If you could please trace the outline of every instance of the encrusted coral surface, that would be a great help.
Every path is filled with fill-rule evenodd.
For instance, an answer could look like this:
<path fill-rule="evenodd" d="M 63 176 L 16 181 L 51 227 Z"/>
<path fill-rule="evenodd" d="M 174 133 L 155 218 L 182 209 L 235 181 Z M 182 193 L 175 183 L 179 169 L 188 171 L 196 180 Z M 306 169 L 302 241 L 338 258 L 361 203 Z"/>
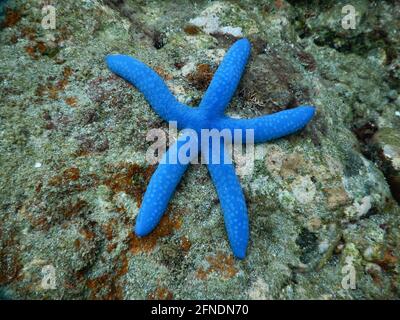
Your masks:
<path fill-rule="evenodd" d="M 0 24 L 0 296 L 4 298 L 93 299 L 175 299 L 196 298 L 291 299 L 298 298 L 341 299 L 399 298 L 400 210 L 399 206 L 400 164 L 399 130 L 400 126 L 400 15 L 400 4 L 396 1 L 351 1 L 359 14 L 355 30 L 344 30 L 341 25 L 343 1 L 197 1 L 193 3 L 170 1 L 56 1 L 56 30 L 43 30 L 42 1 L 8 1 Z M 231 255 L 217 196 L 204 165 L 191 165 L 158 228 L 146 238 L 137 238 L 131 230 L 154 167 L 146 163 L 147 131 L 152 128 L 168 129 L 134 88 L 110 73 L 103 59 L 109 53 L 122 53 L 134 56 L 155 69 L 182 103 L 197 105 L 225 52 L 238 36 L 248 37 L 252 44 L 252 55 L 239 89 L 228 109 L 230 116 L 251 118 L 304 104 L 317 105 L 317 114 L 308 127 L 300 134 L 255 147 L 257 154 L 253 172 L 239 177 L 246 197 L 250 221 L 251 239 L 246 260 L 237 260 Z M 356 289 L 342 287 L 343 271 L 350 256 L 356 273 Z M 50 265 L 55 269 L 55 290 L 43 286 L 43 267 Z"/>

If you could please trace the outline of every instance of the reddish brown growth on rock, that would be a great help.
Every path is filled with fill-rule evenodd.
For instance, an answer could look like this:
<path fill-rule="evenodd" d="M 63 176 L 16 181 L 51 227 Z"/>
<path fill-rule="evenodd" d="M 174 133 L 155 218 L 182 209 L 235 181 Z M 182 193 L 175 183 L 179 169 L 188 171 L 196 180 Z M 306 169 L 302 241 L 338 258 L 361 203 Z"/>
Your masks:
<path fill-rule="evenodd" d="M 107 252 L 109 253 L 111 252 L 117 247 L 118 243 L 114 242 L 115 243 L 109 243 L 107 246 Z"/>
<path fill-rule="evenodd" d="M 64 90 L 69 81 L 69 79 L 72 74 L 72 69 L 68 66 L 66 66 L 63 70 L 63 78 L 56 83 L 56 88 L 59 90 Z"/>
<path fill-rule="evenodd" d="M 174 230 L 180 229 L 182 222 L 180 214 L 170 214 L 168 211 L 162 218 L 159 224 L 153 232 L 146 236 L 141 238 L 137 237 L 134 233 L 130 233 L 128 237 L 129 246 L 130 250 L 133 254 L 137 254 L 143 252 L 151 252 L 155 248 L 158 239 L 172 234 Z"/>
<path fill-rule="evenodd" d="M 64 79 L 68 79 L 72 74 L 72 68 L 68 66 L 67 66 L 65 67 L 64 67 L 63 71 L 63 75 Z"/>
<path fill-rule="evenodd" d="M 25 50 L 28 54 L 30 56 L 34 59 L 38 59 L 41 55 L 44 55 L 47 51 L 47 47 L 44 42 L 38 41 L 40 42 L 35 43 L 34 45 L 25 47 Z"/>
<path fill-rule="evenodd" d="M 77 167 L 72 167 L 64 170 L 62 175 L 58 175 L 54 176 L 49 180 L 48 185 L 53 186 L 59 186 L 66 185 L 71 181 L 75 181 L 79 179 L 80 177 L 80 171 Z"/>
<path fill-rule="evenodd" d="M 324 191 L 327 197 L 328 208 L 332 210 L 335 209 L 342 207 L 349 203 L 349 198 L 343 186 L 338 187 L 330 188 L 325 188 Z"/>
<path fill-rule="evenodd" d="M 162 68 L 158 66 L 157 66 L 155 67 L 154 68 L 154 69 L 158 75 L 160 75 L 163 79 L 167 80 L 171 80 L 173 77 L 172 75 L 168 73 Z"/>
<path fill-rule="evenodd" d="M 81 245 L 81 241 L 78 239 L 77 238 L 74 242 L 74 246 L 78 251 L 80 249 Z"/>
<path fill-rule="evenodd" d="M 121 266 L 119 270 L 117 270 L 116 274 L 119 278 L 120 277 L 124 275 L 128 272 L 128 260 L 125 252 L 121 256 L 121 260 L 120 262 Z"/>
<path fill-rule="evenodd" d="M 93 154 L 103 152 L 109 149 L 109 139 L 105 138 L 101 140 L 97 140 L 89 137 L 83 137 L 80 144 L 79 149 L 73 154 L 77 157 L 81 157 L 86 156 Z"/>
<path fill-rule="evenodd" d="M 101 289 L 101 285 L 107 280 L 109 276 L 108 274 L 105 274 L 103 275 L 93 279 L 88 279 L 86 283 L 87 287 L 92 290 L 91 295 L 91 299 L 95 299 L 95 298 L 100 290 Z"/>
<path fill-rule="evenodd" d="M 88 205 L 87 202 L 81 199 L 76 202 L 68 205 L 66 206 L 62 209 L 62 213 L 65 217 L 70 218 L 78 214 Z"/>
<path fill-rule="evenodd" d="M 69 105 L 69 106 L 74 107 L 77 105 L 77 98 L 75 97 L 68 97 L 63 100 Z"/>
<path fill-rule="evenodd" d="M 176 67 L 179 71 L 184 65 L 184 63 L 182 62 L 178 62 L 174 63 L 175 69 Z"/>
<path fill-rule="evenodd" d="M 123 285 L 119 279 L 128 272 L 128 260 L 126 256 L 126 252 L 122 252 L 120 256 L 116 257 L 112 262 L 114 265 L 114 269 L 112 273 L 103 275 L 93 279 L 88 279 L 86 282 L 87 287 L 91 290 L 90 299 L 101 300 L 120 300 L 124 298 L 123 293 Z"/>
<path fill-rule="evenodd" d="M 382 280 L 380 274 L 380 272 L 376 270 L 372 269 L 368 269 L 370 270 L 367 270 L 368 275 L 369 274 L 376 285 L 382 285 Z"/>
<path fill-rule="evenodd" d="M 111 177 L 105 180 L 104 183 L 107 186 L 115 193 L 120 192 L 124 192 L 129 195 L 134 197 L 139 207 L 141 204 L 142 198 L 147 186 L 147 185 L 154 170 L 154 166 L 148 166 L 146 167 L 135 164 L 125 163 L 109 166 L 109 170 L 116 173 L 112 173 Z"/>
<path fill-rule="evenodd" d="M 11 27 L 18 23 L 20 21 L 21 17 L 21 13 L 15 10 L 9 9 L 11 8 L 6 8 L 5 17 L 5 19 L 2 25 L 3 28 Z"/>
<path fill-rule="evenodd" d="M 36 216 L 38 215 L 31 214 L 33 213 L 29 211 L 25 205 L 23 205 L 19 210 L 19 212 L 33 227 L 44 230 L 48 230 L 49 229 L 49 225 L 47 221 L 46 216 L 42 215 Z"/>
<path fill-rule="evenodd" d="M 301 51 L 297 53 L 297 56 L 300 61 L 308 71 L 315 71 L 316 69 L 316 62 L 313 56 L 310 54 L 304 51 Z"/>
<path fill-rule="evenodd" d="M 40 182 L 35 186 L 35 192 L 40 192 L 42 188 L 43 184 L 44 183 Z"/>
<path fill-rule="evenodd" d="M 107 223 L 102 226 L 102 229 L 105 235 L 107 240 L 110 241 L 113 239 L 114 235 L 114 226 L 116 222 L 117 221 L 113 218 Z"/>
<path fill-rule="evenodd" d="M 188 25 L 184 27 L 184 32 L 189 35 L 196 35 L 200 32 L 200 28 L 194 25 Z"/>
<path fill-rule="evenodd" d="M 86 240 L 93 240 L 95 237 L 95 233 L 92 231 L 86 228 L 82 228 L 81 230 L 80 228 L 80 232 Z"/>
<path fill-rule="evenodd" d="M 123 299 L 123 291 L 121 285 L 116 284 L 116 279 L 108 274 L 106 274 L 99 277 L 92 279 L 87 280 L 86 284 L 89 289 L 91 289 L 91 293 L 89 297 L 92 300 L 119 300 Z"/>
<path fill-rule="evenodd" d="M 114 209 L 118 212 L 121 213 L 125 213 L 127 212 L 126 208 L 122 205 L 120 206 L 118 206 Z"/>
<path fill-rule="evenodd" d="M 199 90 L 205 90 L 208 86 L 212 79 L 214 72 L 210 65 L 208 64 L 200 64 L 196 66 L 196 71 L 189 75 L 188 79 L 195 88 Z"/>
<path fill-rule="evenodd" d="M 274 2 L 276 8 L 279 9 L 283 8 L 284 7 L 284 3 L 283 0 L 275 0 L 275 4 Z"/>
<path fill-rule="evenodd" d="M 394 269 L 396 266 L 398 258 L 395 256 L 391 250 L 386 250 L 382 259 L 375 262 L 379 265 L 385 270 L 387 270 Z"/>
<path fill-rule="evenodd" d="M 66 195 L 67 196 L 72 194 L 76 192 L 81 192 L 94 187 L 98 186 L 100 181 L 99 177 L 93 173 L 86 174 L 82 177 L 79 169 L 74 167 L 66 169 L 60 175 L 56 175 L 50 178 L 47 184 L 48 186 L 55 187 L 60 189 L 57 193 L 62 196 Z"/>
<path fill-rule="evenodd" d="M 27 54 L 33 58 L 36 58 L 35 51 L 36 53 L 35 47 L 30 46 L 26 46 L 28 47 L 25 47 L 25 52 L 26 50 Z"/>
<path fill-rule="evenodd" d="M 63 172 L 63 176 L 65 180 L 70 180 L 75 181 L 79 179 L 80 177 L 80 173 L 79 169 L 75 167 L 70 167 L 72 168 L 67 169 Z"/>
<path fill-rule="evenodd" d="M 117 219 L 113 218 L 110 221 L 103 225 L 102 226 L 102 231 L 106 238 L 109 243 L 107 243 L 107 252 L 111 252 L 112 251 L 118 246 L 119 240 L 117 239 L 113 243 L 113 240 L 115 236 L 117 233 L 115 230 L 114 226 L 118 223 Z M 129 228 L 131 228 L 131 225 L 129 225 Z M 122 222 L 124 222 L 123 219 Z"/>
<path fill-rule="evenodd" d="M 30 40 L 34 40 L 36 38 L 37 32 L 38 31 L 33 28 L 29 27 L 25 27 L 21 29 L 21 31 L 20 35 L 22 38 L 26 38 Z"/>
<path fill-rule="evenodd" d="M 164 287 L 158 287 L 146 297 L 148 298 L 146 299 L 153 300 L 172 300 L 173 298 L 173 293 L 166 288 Z"/>
<path fill-rule="evenodd" d="M 223 278 L 227 279 L 231 278 L 236 275 L 238 271 L 234 264 L 234 259 L 232 255 L 227 255 L 220 251 L 215 255 L 206 257 L 207 262 L 209 263 L 209 266 L 206 270 L 202 267 L 197 271 L 196 276 L 198 279 L 205 280 L 210 273 L 215 272 L 219 273 Z"/>
<path fill-rule="evenodd" d="M 51 85 L 47 88 L 48 96 L 48 97 L 54 100 L 58 99 L 58 91 L 59 91 L 56 86 L 51 86 Z"/>
<path fill-rule="evenodd" d="M 58 94 L 65 89 L 69 82 L 69 79 L 72 74 L 72 69 L 68 66 L 66 66 L 63 70 L 62 74 L 62 78 L 55 83 L 51 83 L 51 82 L 44 85 L 39 85 L 37 89 L 36 90 L 36 95 L 40 97 L 47 93 L 47 95 L 50 99 L 54 99 L 54 100 L 58 99 Z M 26 47 L 25 49 L 32 57 L 37 58 L 36 53 L 37 46 L 33 47 Z"/>
<path fill-rule="evenodd" d="M 20 259 L 17 254 L 18 244 L 14 234 L 7 234 L 0 229 L 0 240 L 1 238 L 0 247 L 0 285 L 4 285 L 11 282 L 16 279 L 18 279 L 20 271 L 22 268 L 20 261 Z"/>
<path fill-rule="evenodd" d="M 186 252 L 189 251 L 190 247 L 191 247 L 191 243 L 187 236 L 182 236 L 180 240 L 182 250 Z"/>
<path fill-rule="evenodd" d="M 37 46 L 37 50 L 42 54 L 44 54 L 46 52 L 47 48 L 45 44 L 43 43 L 45 42 L 38 42 L 36 48 Z"/>

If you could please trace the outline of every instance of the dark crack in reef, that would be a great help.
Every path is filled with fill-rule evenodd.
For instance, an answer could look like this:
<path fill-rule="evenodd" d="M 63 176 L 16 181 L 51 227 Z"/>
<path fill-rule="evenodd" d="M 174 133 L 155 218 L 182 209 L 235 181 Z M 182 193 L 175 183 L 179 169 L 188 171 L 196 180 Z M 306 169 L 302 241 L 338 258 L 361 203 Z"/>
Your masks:
<path fill-rule="evenodd" d="M 399 206 L 400 156 L 399 136 L 400 120 L 400 5 L 398 1 L 351 1 L 359 14 L 355 30 L 343 30 L 340 22 L 345 1 L 197 1 L 191 4 L 172 1 L 56 1 L 56 30 L 43 30 L 41 2 L 16 0 L 5 4 L 0 29 L 0 297 L 12 299 L 28 298 L 43 299 L 216 299 L 344 299 L 399 298 L 400 210 Z M 214 72 L 230 44 L 243 35 L 252 41 L 253 51 L 246 73 L 229 109 L 230 116 L 252 117 L 290 108 L 302 102 L 318 106 L 314 121 L 301 134 L 257 147 L 258 156 L 252 174 L 240 177 L 248 205 L 252 241 L 246 259 L 238 262 L 231 255 L 216 194 L 204 166 L 192 166 L 184 178 L 158 228 L 150 236 L 139 239 L 130 232 L 153 168 L 146 163 L 147 131 L 152 128 L 167 129 L 138 92 L 107 70 L 103 57 L 110 53 L 130 54 L 147 63 L 158 72 L 181 102 L 193 105 L 199 102 Z M 342 288 L 343 268 L 352 259 L 356 277 L 356 290 Z M 42 284 L 44 266 L 55 267 L 55 289 L 47 289 Z"/>

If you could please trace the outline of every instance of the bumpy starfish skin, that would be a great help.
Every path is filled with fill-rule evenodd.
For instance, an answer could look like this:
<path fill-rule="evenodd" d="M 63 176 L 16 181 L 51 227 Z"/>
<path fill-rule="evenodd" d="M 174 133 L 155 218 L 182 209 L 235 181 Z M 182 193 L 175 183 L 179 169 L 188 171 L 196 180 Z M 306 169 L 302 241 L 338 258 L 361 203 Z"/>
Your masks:
<path fill-rule="evenodd" d="M 315 110 L 313 106 L 302 106 L 273 114 L 250 119 L 234 119 L 224 115 L 224 110 L 228 105 L 239 83 L 250 53 L 250 42 L 246 39 L 240 39 L 228 51 L 215 74 L 198 108 L 191 108 L 181 103 L 172 95 L 163 81 L 153 70 L 141 62 L 131 57 L 123 55 L 111 55 L 106 58 L 107 65 L 112 71 L 132 84 L 143 93 L 146 99 L 154 110 L 166 121 L 176 121 L 179 129 L 193 129 L 201 138 L 200 129 L 227 129 L 231 131 L 233 137 L 231 142 L 236 139 L 233 130 L 238 129 L 243 131 L 239 141 L 245 143 L 244 129 L 254 129 L 254 142 L 258 143 L 285 136 L 300 130 L 310 121 L 314 114 Z M 203 157 L 209 159 L 208 169 L 220 200 L 229 241 L 235 256 L 241 259 L 245 257 L 249 238 L 249 226 L 245 199 L 238 179 L 235 173 L 233 164 L 226 161 L 229 157 L 224 144 L 220 143 L 219 162 L 211 161 L 211 156 L 217 152 L 211 143 L 209 148 L 203 147 L 205 142 L 180 137 L 177 141 L 164 155 L 149 183 L 136 221 L 135 232 L 138 236 L 144 236 L 148 234 L 156 227 L 165 211 L 169 201 L 188 166 L 188 161 L 182 161 L 176 155 L 187 150 L 188 144 L 196 150 L 196 147 L 201 150 Z M 194 158 L 198 153 L 192 152 L 188 159 Z M 169 160 L 175 158 L 175 163 Z"/>

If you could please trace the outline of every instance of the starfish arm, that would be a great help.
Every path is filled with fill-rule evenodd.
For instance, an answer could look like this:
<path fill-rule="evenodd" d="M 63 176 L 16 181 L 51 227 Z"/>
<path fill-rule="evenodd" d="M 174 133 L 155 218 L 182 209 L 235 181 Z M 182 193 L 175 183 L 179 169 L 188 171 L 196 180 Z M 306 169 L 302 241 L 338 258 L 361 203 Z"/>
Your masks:
<path fill-rule="evenodd" d="M 156 170 L 152 176 L 146 190 L 139 213 L 136 220 L 135 233 L 140 237 L 145 236 L 151 232 L 158 224 L 167 208 L 169 200 L 173 195 L 176 188 L 187 168 L 191 159 L 199 153 L 190 153 L 191 155 L 190 159 L 186 158 L 187 161 L 181 161 L 180 154 L 182 153 L 183 149 L 188 147 L 188 143 L 192 148 L 198 141 L 190 140 L 188 142 L 184 139 L 178 138 L 177 142 L 165 153 Z"/>
<path fill-rule="evenodd" d="M 254 130 L 254 143 L 260 143 L 279 138 L 296 132 L 303 128 L 312 118 L 315 112 L 315 108 L 312 106 L 300 106 L 295 108 L 251 119 L 235 119 L 227 117 L 221 119 L 217 124 L 217 129 L 221 130 L 227 128 L 232 131 L 232 137 L 234 137 L 234 130 L 238 129 L 242 131 L 242 143 L 246 143 L 246 137 L 245 130 L 250 129 Z"/>
<path fill-rule="evenodd" d="M 184 124 L 189 115 L 190 108 L 176 100 L 176 99 L 169 90 L 164 82 L 157 74 L 157 73 L 145 64 L 129 56 L 123 55 L 110 55 L 106 57 L 106 62 L 110 70 L 130 83 L 143 93 L 146 99 L 153 109 L 166 121 L 177 121 L 179 126 Z"/>
<path fill-rule="evenodd" d="M 237 41 L 236 41 L 228 51 L 216 72 L 200 104 L 200 108 L 204 110 L 208 114 L 222 115 L 225 109 L 229 103 L 238 85 L 250 54 L 250 42 L 246 39 L 242 39 Z"/>
<path fill-rule="evenodd" d="M 217 192 L 221 204 L 226 228 L 230 245 L 235 256 L 240 259 L 244 259 L 245 258 L 249 237 L 249 227 L 247 211 L 245 200 L 239 181 L 235 173 L 235 169 L 232 163 L 224 163 L 224 158 L 228 159 L 229 156 L 223 143 L 221 143 L 220 159 L 219 164 L 213 164 L 210 158 L 208 166 L 209 171 Z M 210 145 L 209 151 L 209 155 L 211 155 L 213 151 Z"/>

